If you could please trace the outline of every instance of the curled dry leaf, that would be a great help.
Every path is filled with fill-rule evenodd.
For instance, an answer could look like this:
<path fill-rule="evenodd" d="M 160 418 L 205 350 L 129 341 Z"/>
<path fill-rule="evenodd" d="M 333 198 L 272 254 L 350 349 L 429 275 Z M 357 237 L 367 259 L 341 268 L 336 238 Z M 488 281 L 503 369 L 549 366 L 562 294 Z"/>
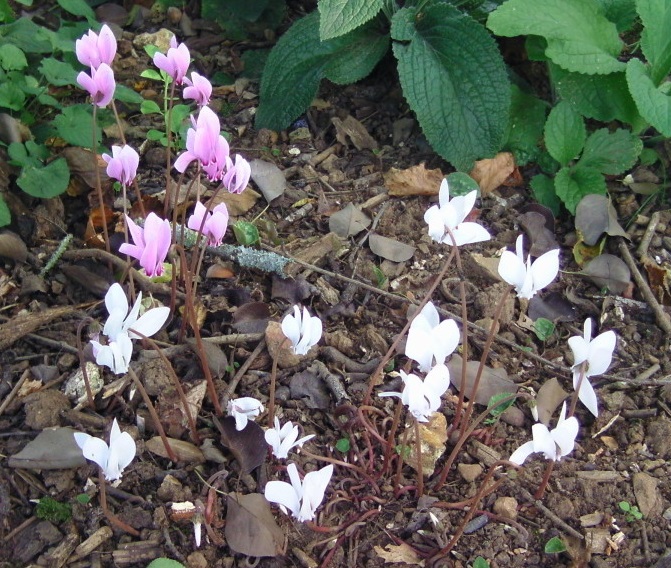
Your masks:
<path fill-rule="evenodd" d="M 226 542 L 234 552 L 254 557 L 272 557 L 284 554 L 286 537 L 283 531 L 277 524 L 272 514 L 269 503 L 264 496 L 258 493 L 247 494 L 235 493 L 229 493 L 227 497 L 227 512 L 225 532 Z"/>
<path fill-rule="evenodd" d="M 440 186 L 444 178 L 443 172 L 439 169 L 427 170 L 423 162 L 419 165 L 403 170 L 392 168 L 384 175 L 384 182 L 389 191 L 391 196 L 438 195 Z"/>
<path fill-rule="evenodd" d="M 8 258 L 14 261 L 23 263 L 27 260 L 28 251 L 26 246 L 21 237 L 12 231 L 7 230 L 0 233 L 0 257 Z"/>
<path fill-rule="evenodd" d="M 372 232 L 369 236 L 369 247 L 373 253 L 387 260 L 394 262 L 404 262 L 408 260 L 414 255 L 415 247 L 406 244 L 396 240 Z"/>
<path fill-rule="evenodd" d="M 573 321 L 576 317 L 576 308 L 561 294 L 556 292 L 552 292 L 542 297 L 538 295 L 534 296 L 529 302 L 527 313 L 530 318 L 535 321 L 540 318 L 544 318 L 554 322 L 567 321 Z"/>
<path fill-rule="evenodd" d="M 424 566 L 424 560 L 420 558 L 416 552 L 407 543 L 402 543 L 399 545 L 388 544 L 385 548 L 376 545 L 374 549 L 377 555 L 385 561 L 385 564 L 389 563 L 394 564 L 407 564 L 420 566 Z"/>
<path fill-rule="evenodd" d="M 518 216 L 520 226 L 523 228 L 531 243 L 529 254 L 534 257 L 538 257 L 551 250 L 558 249 L 559 245 L 556 240 L 554 234 L 553 229 L 548 228 L 547 220 L 546 216 L 539 212 L 535 211 L 528 211 Z M 551 226 L 554 227 L 554 221 Z"/>
<path fill-rule="evenodd" d="M 620 236 L 630 239 L 625 230 L 621 227 L 617 220 L 617 213 L 615 209 L 607 196 L 595 194 L 589 194 L 580 201 L 576 209 L 575 226 L 577 231 L 582 235 L 582 239 L 587 245 L 592 246 L 596 244 L 602 234 L 606 233 L 611 236 Z"/>
<path fill-rule="evenodd" d="M 302 399 L 308 408 L 315 409 L 326 410 L 332 406 L 328 389 L 321 377 L 313 372 L 313 366 L 301 372 L 293 375 L 290 382 L 291 399 Z"/>
<path fill-rule="evenodd" d="M 345 208 L 333 214 L 329 219 L 329 230 L 342 238 L 347 238 L 356 235 L 367 228 L 371 223 L 371 219 L 356 206 L 350 202 Z"/>
<path fill-rule="evenodd" d="M 241 431 L 236 430 L 236 425 L 235 418 L 231 416 L 227 416 L 220 421 L 215 421 L 215 424 L 220 431 L 222 444 L 229 449 L 240 465 L 241 470 L 245 473 L 249 473 L 264 463 L 267 456 L 267 447 L 264 431 L 257 423 L 252 420 L 248 421 L 246 427 Z"/>
<path fill-rule="evenodd" d="M 590 279 L 594 284 L 600 288 L 605 287 L 611 292 L 615 294 L 622 294 L 629 287 L 631 280 L 631 275 L 630 270 L 624 261 L 614 255 L 608 254 L 602 254 L 589 262 L 580 274 Z"/>
<path fill-rule="evenodd" d="M 515 170 L 515 162 L 512 153 L 508 152 L 500 152 L 495 157 L 476 161 L 474 166 L 469 175 L 478 182 L 483 196 L 495 190 L 505 182 Z"/>
<path fill-rule="evenodd" d="M 232 322 L 232 327 L 239 333 L 263 333 L 267 327 L 270 316 L 270 311 L 269 306 L 264 302 L 259 301 L 247 303 L 241 306 L 233 313 Z"/>

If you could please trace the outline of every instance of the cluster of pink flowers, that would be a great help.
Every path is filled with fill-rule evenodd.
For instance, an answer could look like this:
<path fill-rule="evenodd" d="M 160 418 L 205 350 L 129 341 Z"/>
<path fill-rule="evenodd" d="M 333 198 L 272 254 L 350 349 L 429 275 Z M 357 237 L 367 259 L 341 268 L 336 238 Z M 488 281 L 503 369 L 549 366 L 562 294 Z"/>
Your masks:
<path fill-rule="evenodd" d="M 104 24 L 99 35 L 91 30 L 81 38 L 76 41 L 76 55 L 81 64 L 90 67 L 90 75 L 82 71 L 77 75 L 77 82 L 84 90 L 88 91 L 94 104 L 100 107 L 106 107 L 112 100 L 116 86 L 114 75 L 111 65 L 117 51 L 117 43 L 113 33 L 108 26 Z"/>

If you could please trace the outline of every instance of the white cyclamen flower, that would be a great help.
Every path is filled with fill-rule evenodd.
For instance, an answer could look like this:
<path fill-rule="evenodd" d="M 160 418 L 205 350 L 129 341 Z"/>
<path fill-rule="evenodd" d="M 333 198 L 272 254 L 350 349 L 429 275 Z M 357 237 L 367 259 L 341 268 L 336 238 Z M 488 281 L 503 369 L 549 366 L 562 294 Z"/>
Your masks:
<path fill-rule="evenodd" d="M 379 396 L 399 396 L 403 404 L 408 406 L 410 413 L 420 422 L 428 422 L 430 415 L 439 409 L 441 402 L 441 396 L 448 390 L 450 383 L 449 369 L 442 363 L 433 367 L 424 380 L 413 374 L 407 374 L 403 371 L 400 372 L 404 385 L 403 392 L 382 392 Z"/>
<path fill-rule="evenodd" d="M 322 501 L 333 472 L 333 465 L 329 465 L 317 471 L 307 473 L 301 483 L 295 463 L 290 463 L 287 468 L 291 484 L 281 481 L 270 481 L 266 484 L 264 493 L 266 498 L 269 502 L 278 504 L 285 513 L 289 510 L 299 522 L 303 522 L 313 520 L 315 516 L 315 511 Z"/>
<path fill-rule="evenodd" d="M 451 319 L 440 321 L 438 312 L 432 302 L 428 302 L 421 311 L 413 320 L 410 326 L 406 343 L 405 355 L 418 362 L 422 372 L 428 372 L 436 364 L 443 364 L 445 360 L 456 348 L 459 342 L 460 335 L 456 322 Z"/>
<path fill-rule="evenodd" d="M 509 461 L 521 466 L 532 453 L 543 453 L 548 460 L 557 461 L 568 454 L 574 449 L 575 441 L 579 428 L 579 423 L 575 416 L 566 419 L 566 403 L 564 403 L 557 425 L 551 432 L 543 423 L 537 423 L 532 426 L 532 440 L 523 444 L 510 456 Z"/>
<path fill-rule="evenodd" d="M 519 298 L 530 299 L 539 291 L 552 282 L 558 274 L 559 268 L 559 249 L 550 250 L 539 257 L 532 263 L 529 254 L 525 263 L 523 248 L 523 235 L 519 235 L 516 241 L 516 254 L 506 250 L 501 256 L 498 267 L 499 274 L 504 281 L 515 287 L 517 294 Z"/>
<path fill-rule="evenodd" d="M 464 222 L 474 206 L 477 194 L 475 190 L 464 196 L 457 196 L 450 200 L 448 182 L 444 178 L 439 191 L 439 205 L 435 205 L 429 208 L 423 217 L 428 226 L 428 234 L 434 240 L 449 245 L 453 244 L 451 232 L 455 240 L 457 246 L 489 240 L 491 236 L 485 228 L 474 222 Z"/>
<path fill-rule="evenodd" d="M 311 347 L 317 344 L 321 337 L 322 333 L 322 323 L 319 317 L 310 315 L 307 308 L 303 307 L 302 315 L 298 306 L 294 306 L 294 315 L 289 314 L 282 319 L 281 327 L 284 334 L 291 342 L 294 353 L 298 355 L 305 355 Z"/>
<path fill-rule="evenodd" d="M 127 432 L 121 432 L 116 419 L 114 419 L 110 434 L 110 442 L 109 446 L 101 439 L 85 433 L 75 432 L 74 436 L 77 444 L 82 450 L 83 456 L 99 465 L 108 481 L 115 481 L 121 478 L 123 470 L 131 463 L 136 454 L 136 443 Z"/>
<path fill-rule="evenodd" d="M 239 431 L 243 430 L 247 425 L 248 420 L 257 417 L 264 409 L 262 403 L 258 400 L 252 397 L 244 397 L 234 400 L 229 400 L 227 407 L 228 413 L 235 418 L 236 426 L 236 430 Z"/>
<path fill-rule="evenodd" d="M 279 459 L 286 459 L 290 450 L 295 447 L 300 447 L 309 440 L 315 437 L 315 435 L 309 435 L 302 438 L 298 439 L 299 429 L 297 425 L 293 425 L 291 421 L 287 421 L 281 428 L 279 420 L 276 416 L 274 419 L 274 427 L 265 431 L 265 441 L 271 446 L 274 456 Z"/>
<path fill-rule="evenodd" d="M 598 416 L 597 396 L 588 378 L 592 376 L 603 374 L 611 364 L 612 356 L 616 343 L 616 336 L 613 330 L 602 333 L 591 341 L 592 329 L 592 320 L 588 317 L 584 323 L 584 335 L 569 338 L 568 343 L 573 353 L 574 360 L 573 371 L 573 385 L 576 390 L 581 374 L 584 370 L 584 375 L 580 385 L 580 389 L 578 395 L 580 400 L 594 416 Z"/>
<path fill-rule="evenodd" d="M 132 356 L 132 339 L 137 339 L 141 337 L 130 330 L 132 329 L 146 336 L 152 336 L 163 326 L 169 315 L 170 311 L 168 307 L 151 308 L 138 318 L 142 296 L 140 292 L 135 303 L 130 311 L 128 301 L 122 287 L 116 282 L 109 289 L 105 297 L 105 303 L 109 316 L 102 331 L 107 337 L 107 343 L 103 345 L 98 340 L 92 340 L 93 351 L 97 364 L 107 366 L 117 374 L 126 373 Z"/>

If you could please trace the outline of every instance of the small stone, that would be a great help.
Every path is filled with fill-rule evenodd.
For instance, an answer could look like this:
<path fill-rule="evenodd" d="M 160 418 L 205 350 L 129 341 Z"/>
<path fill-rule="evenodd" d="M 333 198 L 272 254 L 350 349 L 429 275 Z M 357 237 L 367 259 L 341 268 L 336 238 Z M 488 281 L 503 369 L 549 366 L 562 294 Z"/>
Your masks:
<path fill-rule="evenodd" d="M 194 552 L 187 557 L 187 568 L 208 568 L 209 564 L 206 558 L 203 553 L 199 552 Z"/>
<path fill-rule="evenodd" d="M 472 482 L 480 476 L 484 468 L 479 464 L 468 464 L 460 463 L 457 467 L 459 473 L 466 482 Z"/>
<path fill-rule="evenodd" d="M 646 473 L 637 473 L 633 475 L 633 489 L 639 509 L 646 519 L 657 517 L 663 513 L 663 500 L 660 492 L 658 488 L 659 480 Z"/>
<path fill-rule="evenodd" d="M 161 485 L 157 491 L 157 495 L 162 501 L 167 502 L 171 501 L 176 502 L 184 501 L 185 499 L 184 489 L 180 481 L 171 475 L 166 475 Z"/>
<path fill-rule="evenodd" d="M 142 49 L 148 45 L 153 45 L 157 47 L 161 53 L 166 53 L 170 46 L 171 39 L 174 35 L 171 31 L 163 28 L 154 33 L 146 33 L 138 34 L 133 41 L 133 45 L 137 48 Z"/>
<path fill-rule="evenodd" d="M 173 6 L 169 6 L 167 10 L 167 18 L 169 22 L 173 25 L 178 25 L 182 17 L 182 11 L 178 8 Z"/>
<path fill-rule="evenodd" d="M 52 389 L 35 392 L 24 398 L 25 425 L 34 430 L 42 430 L 46 428 L 60 426 L 61 422 L 61 412 L 70 410 L 70 404 L 66 396 L 60 392 Z"/>
<path fill-rule="evenodd" d="M 512 497 L 500 497 L 494 502 L 493 509 L 495 513 L 507 519 L 514 520 L 517 518 L 517 513 L 518 503 L 516 499 Z"/>
<path fill-rule="evenodd" d="M 668 507 L 663 513 L 663 518 L 668 521 L 671 521 L 671 507 Z"/>
<path fill-rule="evenodd" d="M 671 457 L 671 445 L 668 443 L 671 438 L 671 421 L 664 417 L 660 417 L 649 424 L 647 431 L 646 442 L 650 448 L 656 455 L 655 457 L 667 460 Z"/>

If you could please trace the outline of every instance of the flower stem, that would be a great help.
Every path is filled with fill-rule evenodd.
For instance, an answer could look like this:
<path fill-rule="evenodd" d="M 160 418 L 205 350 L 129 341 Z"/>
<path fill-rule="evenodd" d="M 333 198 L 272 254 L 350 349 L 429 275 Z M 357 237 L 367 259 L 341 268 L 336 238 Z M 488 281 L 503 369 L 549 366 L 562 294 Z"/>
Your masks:
<path fill-rule="evenodd" d="M 110 253 L 110 246 L 105 207 L 104 202 L 100 172 L 98 164 L 97 141 L 97 105 L 93 105 L 92 121 L 93 127 L 92 142 L 92 148 L 93 168 L 95 173 L 96 189 L 98 197 L 99 205 L 103 228 L 103 233 L 105 244 L 105 248 L 106 252 Z"/>

